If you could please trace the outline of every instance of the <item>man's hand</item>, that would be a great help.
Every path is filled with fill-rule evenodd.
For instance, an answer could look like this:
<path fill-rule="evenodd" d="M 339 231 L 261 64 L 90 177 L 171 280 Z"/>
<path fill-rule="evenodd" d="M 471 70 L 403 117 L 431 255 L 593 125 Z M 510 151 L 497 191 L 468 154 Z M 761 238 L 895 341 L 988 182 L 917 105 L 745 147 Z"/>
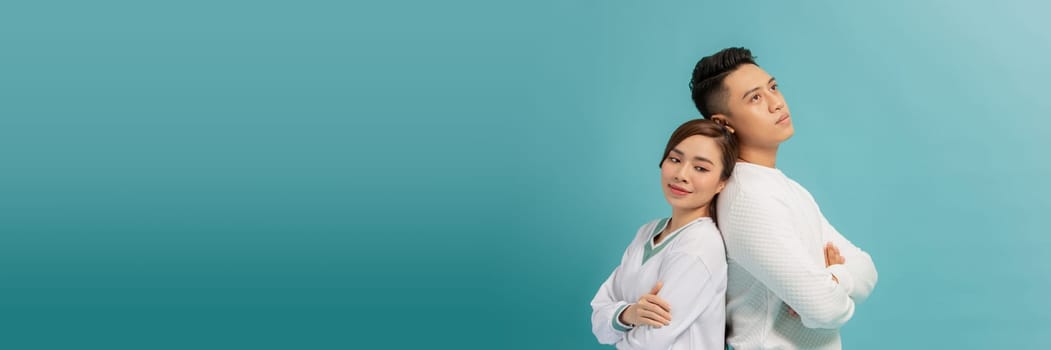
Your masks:
<path fill-rule="evenodd" d="M 824 248 L 826 267 L 838 264 L 845 264 L 845 259 L 840 253 L 839 249 L 831 242 L 827 242 Z M 791 307 L 786 304 L 787 310 L 789 314 L 794 317 L 798 317 L 798 313 L 794 311 Z M 839 283 L 838 278 L 834 275 L 832 275 L 832 279 L 837 283 Z"/>
<path fill-rule="evenodd" d="M 824 249 L 825 253 L 826 267 L 839 264 L 845 264 L 845 258 L 841 256 L 839 249 L 831 242 L 828 242 Z M 837 283 L 839 283 L 838 278 L 834 275 L 832 275 L 832 279 Z"/>
<path fill-rule="evenodd" d="M 845 263 L 845 258 L 841 256 L 839 249 L 832 242 L 828 242 L 824 248 L 825 254 L 826 267 L 833 265 Z"/>

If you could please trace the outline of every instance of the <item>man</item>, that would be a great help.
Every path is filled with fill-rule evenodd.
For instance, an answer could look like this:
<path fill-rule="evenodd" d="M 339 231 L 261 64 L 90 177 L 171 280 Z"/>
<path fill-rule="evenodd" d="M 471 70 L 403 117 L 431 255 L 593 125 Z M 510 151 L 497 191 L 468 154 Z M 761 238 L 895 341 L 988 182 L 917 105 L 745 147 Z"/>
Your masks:
<path fill-rule="evenodd" d="M 877 281 L 877 273 L 869 255 L 852 244 L 831 226 L 808 191 L 776 168 L 778 146 L 794 134 L 791 114 L 774 78 L 758 66 L 749 50 L 742 48 L 728 48 L 702 59 L 696 64 L 690 84 L 693 101 L 702 115 L 726 126 L 737 138 L 741 152 L 733 174 L 717 201 L 717 222 L 725 240 L 728 264 L 727 311 L 727 344 L 734 349 L 840 349 L 842 345 L 838 329 L 852 317 L 855 306 L 870 294 Z"/>

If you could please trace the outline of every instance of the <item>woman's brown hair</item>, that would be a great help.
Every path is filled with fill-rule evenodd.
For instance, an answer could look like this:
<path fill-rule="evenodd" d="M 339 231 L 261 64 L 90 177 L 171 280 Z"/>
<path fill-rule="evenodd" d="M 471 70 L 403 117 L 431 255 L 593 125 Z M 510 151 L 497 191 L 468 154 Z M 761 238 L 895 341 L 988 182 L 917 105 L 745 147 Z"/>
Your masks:
<path fill-rule="evenodd" d="M 738 156 L 738 147 L 736 137 L 731 133 L 727 127 L 712 120 L 704 119 L 694 119 L 683 123 L 674 131 L 669 139 L 659 164 L 659 168 L 668 156 L 672 149 L 687 138 L 696 135 L 706 136 L 714 139 L 721 150 L 722 171 L 720 174 L 720 180 L 724 181 L 728 180 L 731 175 Z M 712 219 L 716 220 L 716 211 L 715 206 L 718 193 L 713 198 L 709 206 Z"/>

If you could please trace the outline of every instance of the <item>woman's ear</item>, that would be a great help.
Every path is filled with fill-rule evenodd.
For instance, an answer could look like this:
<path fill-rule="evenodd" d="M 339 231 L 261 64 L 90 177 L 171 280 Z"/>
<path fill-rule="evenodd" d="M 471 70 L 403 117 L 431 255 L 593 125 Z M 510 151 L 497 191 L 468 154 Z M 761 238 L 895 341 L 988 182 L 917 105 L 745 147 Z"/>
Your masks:
<path fill-rule="evenodd" d="M 720 181 L 716 194 L 720 194 L 725 187 L 726 183 L 726 181 Z"/>

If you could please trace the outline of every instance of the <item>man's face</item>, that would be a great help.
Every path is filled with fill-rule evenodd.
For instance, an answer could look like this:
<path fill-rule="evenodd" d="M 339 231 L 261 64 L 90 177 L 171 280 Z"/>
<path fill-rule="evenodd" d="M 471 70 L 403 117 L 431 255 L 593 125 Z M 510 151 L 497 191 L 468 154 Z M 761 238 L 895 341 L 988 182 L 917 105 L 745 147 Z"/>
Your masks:
<path fill-rule="evenodd" d="M 775 147 L 792 136 L 794 132 L 790 112 L 774 78 L 756 65 L 748 64 L 739 67 L 728 75 L 723 83 L 728 95 L 724 96 L 727 112 L 713 115 L 713 119 L 721 119 L 733 128 L 742 146 L 763 147 Z"/>

